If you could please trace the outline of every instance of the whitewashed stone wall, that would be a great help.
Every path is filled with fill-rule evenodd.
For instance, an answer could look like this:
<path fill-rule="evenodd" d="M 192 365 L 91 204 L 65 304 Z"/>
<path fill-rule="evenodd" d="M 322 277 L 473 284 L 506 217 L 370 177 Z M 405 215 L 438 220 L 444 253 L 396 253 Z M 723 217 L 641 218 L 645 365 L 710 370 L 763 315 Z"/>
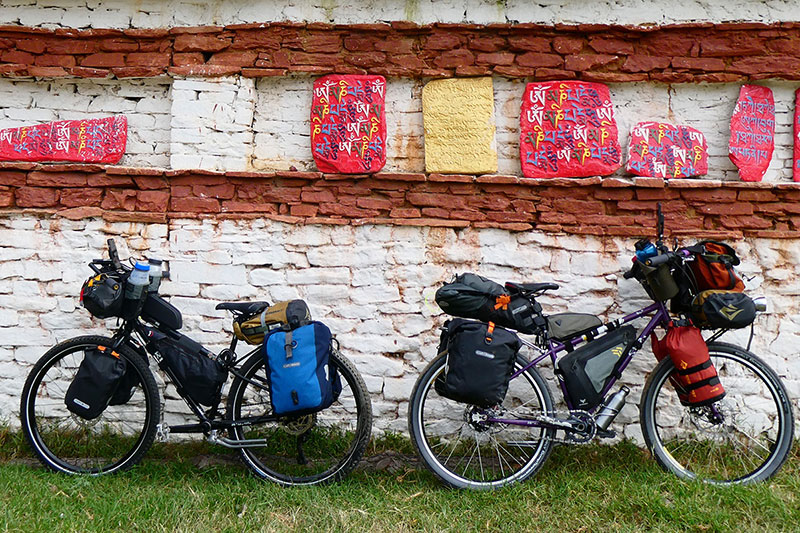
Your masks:
<path fill-rule="evenodd" d="M 33 363 L 52 345 L 75 335 L 105 332 L 103 321 L 94 320 L 77 304 L 81 283 L 91 273 L 85 263 L 103 253 L 107 237 L 116 237 L 123 257 L 153 255 L 167 259 L 174 278 L 163 285 L 163 291 L 184 314 L 185 332 L 216 352 L 226 346 L 230 332 L 229 316 L 213 308 L 219 301 L 239 299 L 281 300 L 301 297 L 309 303 L 314 316 L 326 322 L 337 335 L 345 354 L 358 366 L 371 393 L 377 430 L 405 431 L 408 395 L 421 369 L 435 356 L 439 327 L 445 318 L 433 301 L 434 289 L 457 272 L 475 271 L 498 280 L 553 281 L 562 284 L 558 292 L 541 300 L 547 312 L 582 311 L 613 319 L 649 303 L 637 282 L 623 280 L 619 274 L 629 263 L 633 242 L 628 240 L 483 230 L 373 226 L 296 226 L 268 220 L 238 221 L 180 220 L 168 225 L 108 223 L 98 219 L 71 221 L 18 215 L 0 219 L 0 419 L 17 425 L 20 388 Z M 796 271 L 800 250 L 792 241 L 752 239 L 735 244 L 744 261 L 739 271 L 754 278 L 747 283 L 751 294 L 765 294 L 771 303 L 767 314 L 759 319 L 753 351 L 763 357 L 783 378 L 796 409 L 800 409 L 800 363 L 796 348 L 800 342 L 800 279 Z M 615 428 L 624 427 L 624 436 L 639 440 L 637 405 L 645 375 L 655 363 L 648 349 L 638 354 L 623 380 L 634 390 Z M 173 423 L 189 411 L 177 400 L 167 402 L 167 420 Z M 747 344 L 746 332 L 726 335 L 731 342 Z M 552 392 L 558 397 L 557 386 L 551 381 Z"/>
<path fill-rule="evenodd" d="M 52 27 L 93 28 L 163 27 L 205 25 L 221 25 L 279 20 L 349 23 L 373 23 L 377 21 L 409 20 L 422 24 L 437 22 L 502 23 L 510 22 L 561 23 L 616 23 L 620 24 L 667 23 L 704 21 L 718 22 L 735 21 L 792 21 L 798 19 L 797 4 L 792 0 L 747 0 L 736 2 L 721 0 L 684 0 L 678 4 L 659 0 L 540 0 L 534 3 L 518 0 L 403 0 L 369 0 L 356 4 L 339 0 L 310 1 L 300 0 L 279 1 L 235 0 L 140 0 L 136 2 L 124 0 L 4 0 L 0 6 L 0 20 L 4 24 Z"/>
<path fill-rule="evenodd" d="M 248 169 L 253 143 L 253 121 L 255 97 L 254 79 L 237 77 L 202 80 L 192 79 L 175 79 L 172 86 L 171 127 L 171 149 L 170 164 L 173 169 L 194 169 L 239 171 Z"/>
<path fill-rule="evenodd" d="M 125 114 L 128 119 L 128 139 L 125 153 L 120 165 L 165 167 L 169 165 L 171 117 L 170 81 L 163 79 L 126 80 L 122 82 L 107 80 L 53 80 L 41 81 L 0 78 L 0 129 L 24 126 L 57 120 L 74 120 L 90 118 L 101 118 L 116 114 Z"/>

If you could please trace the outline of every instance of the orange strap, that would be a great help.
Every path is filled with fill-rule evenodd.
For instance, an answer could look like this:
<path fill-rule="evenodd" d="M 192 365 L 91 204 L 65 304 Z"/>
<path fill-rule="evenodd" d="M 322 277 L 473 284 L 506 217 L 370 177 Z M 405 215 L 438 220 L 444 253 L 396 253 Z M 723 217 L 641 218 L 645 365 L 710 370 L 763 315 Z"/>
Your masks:
<path fill-rule="evenodd" d="M 510 302 L 510 296 L 507 294 L 503 294 L 496 297 L 496 304 L 494 308 L 496 310 L 501 308 L 505 310 Z"/>
<path fill-rule="evenodd" d="M 496 325 L 492 322 L 488 322 L 487 334 L 486 339 L 485 339 L 487 343 L 491 343 L 493 339 L 492 340 L 492 336 L 495 326 Z"/>

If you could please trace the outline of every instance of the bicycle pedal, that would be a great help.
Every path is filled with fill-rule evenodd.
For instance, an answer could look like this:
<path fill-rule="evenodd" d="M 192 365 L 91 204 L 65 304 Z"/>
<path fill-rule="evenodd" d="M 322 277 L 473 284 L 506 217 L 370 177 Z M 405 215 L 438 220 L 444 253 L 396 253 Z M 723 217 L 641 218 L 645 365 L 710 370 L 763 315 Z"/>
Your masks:
<path fill-rule="evenodd" d="M 613 430 L 605 430 L 598 428 L 595 435 L 601 438 L 613 438 L 617 436 L 615 431 Z"/>

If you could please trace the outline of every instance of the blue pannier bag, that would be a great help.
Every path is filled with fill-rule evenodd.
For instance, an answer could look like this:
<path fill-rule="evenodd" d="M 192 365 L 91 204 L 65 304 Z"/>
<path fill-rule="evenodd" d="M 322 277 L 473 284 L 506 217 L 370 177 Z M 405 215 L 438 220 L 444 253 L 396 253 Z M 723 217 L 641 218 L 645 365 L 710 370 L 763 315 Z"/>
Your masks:
<path fill-rule="evenodd" d="M 332 348 L 332 336 L 330 330 L 322 323 L 315 321 L 295 329 L 282 328 L 274 329 L 268 333 L 264 341 L 264 350 L 272 407 L 275 415 L 299 415 L 313 413 L 329 407 L 336 399 L 341 391 L 341 383 L 337 372 L 330 364 Z"/>

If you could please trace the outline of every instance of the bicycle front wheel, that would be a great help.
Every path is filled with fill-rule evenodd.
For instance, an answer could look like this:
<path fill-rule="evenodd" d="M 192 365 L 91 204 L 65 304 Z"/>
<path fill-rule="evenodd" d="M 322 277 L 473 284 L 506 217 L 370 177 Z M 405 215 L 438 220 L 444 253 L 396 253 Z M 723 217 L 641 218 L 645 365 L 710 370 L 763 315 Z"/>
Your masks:
<path fill-rule="evenodd" d="M 69 411 L 65 401 L 66 393 L 78 370 L 86 351 L 104 347 L 111 350 L 114 342 L 111 338 L 99 336 L 82 336 L 65 341 L 50 349 L 35 365 L 28 377 L 22 391 L 20 418 L 23 432 L 37 457 L 48 468 L 65 473 L 98 475 L 124 470 L 136 464 L 153 443 L 160 410 L 157 386 L 145 359 L 126 345 L 115 349 L 118 354 L 136 374 L 138 381 L 130 400 L 121 405 L 108 406 L 97 418 L 87 420 Z"/>
<path fill-rule="evenodd" d="M 342 390 L 336 401 L 329 407 L 319 412 L 302 416 L 286 416 L 275 419 L 272 411 L 263 354 L 257 351 L 242 367 L 240 376 L 233 381 L 228 397 L 227 418 L 237 424 L 229 432 L 234 441 L 250 441 L 250 447 L 240 449 L 241 459 L 259 477 L 285 486 L 314 485 L 340 480 L 356 467 L 366 448 L 371 434 L 372 420 L 371 404 L 365 383 L 353 364 L 337 351 L 333 351 L 330 364 L 341 376 Z"/>
<path fill-rule="evenodd" d="M 684 479 L 694 479 L 714 484 L 752 483 L 765 480 L 774 475 L 787 458 L 793 441 L 794 423 L 790 401 L 784 387 L 779 378 L 769 366 L 753 354 L 739 347 L 725 343 L 709 343 L 710 356 L 726 394 L 723 399 L 709 406 L 689 407 L 681 405 L 669 378 L 675 371 L 670 358 L 663 359 L 649 377 L 645 385 L 640 407 L 640 420 L 645 440 L 657 462 L 666 470 Z"/>
<path fill-rule="evenodd" d="M 435 380 L 443 378 L 447 355 L 441 355 L 430 363 L 416 383 L 411 395 L 409 411 L 409 431 L 416 447 L 426 466 L 449 487 L 475 489 L 493 489 L 524 480 L 540 469 L 551 452 L 554 434 L 553 430 L 514 424 L 513 422 L 531 421 L 553 411 L 552 397 L 546 383 L 535 368 L 530 368 L 511 381 L 503 403 L 489 409 L 454 401 L 438 395 L 434 387 Z M 514 372 L 522 369 L 528 362 L 519 355 L 515 361 Z M 489 418 L 505 420 L 512 423 L 492 422 Z"/>

